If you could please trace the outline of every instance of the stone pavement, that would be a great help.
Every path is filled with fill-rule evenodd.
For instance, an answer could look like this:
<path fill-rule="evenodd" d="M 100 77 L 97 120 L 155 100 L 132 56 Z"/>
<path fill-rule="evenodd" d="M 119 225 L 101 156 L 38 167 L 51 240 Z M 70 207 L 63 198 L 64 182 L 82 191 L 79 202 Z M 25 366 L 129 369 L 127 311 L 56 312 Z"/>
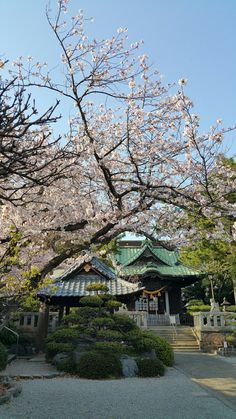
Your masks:
<path fill-rule="evenodd" d="M 176 365 L 172 368 L 168 368 L 166 375 L 160 378 L 133 378 L 114 380 L 88 380 L 70 377 L 66 375 L 50 379 L 56 372 L 53 366 L 45 363 L 43 357 L 36 357 L 31 360 L 17 360 L 8 367 L 8 373 L 24 378 L 29 377 L 33 379 L 22 379 L 22 394 L 16 399 L 0 407 L 0 419 L 7 419 L 159 419 L 236 419 L 236 404 L 234 399 L 236 387 L 235 372 L 236 360 L 198 353 L 177 353 L 176 358 Z M 40 375 L 41 379 L 37 379 Z"/>
<path fill-rule="evenodd" d="M 55 367 L 45 362 L 45 355 L 38 355 L 29 359 L 25 358 L 19 358 L 15 360 L 8 364 L 5 370 L 0 372 L 0 376 L 7 376 L 21 378 L 30 378 L 28 379 L 37 378 L 53 378 L 64 374 L 59 373 Z"/>
<path fill-rule="evenodd" d="M 227 405 L 235 409 L 236 412 L 236 357 L 223 357 L 216 355 L 201 353 L 188 353 L 180 352 L 175 354 L 175 368 L 182 372 L 191 379 Z"/>

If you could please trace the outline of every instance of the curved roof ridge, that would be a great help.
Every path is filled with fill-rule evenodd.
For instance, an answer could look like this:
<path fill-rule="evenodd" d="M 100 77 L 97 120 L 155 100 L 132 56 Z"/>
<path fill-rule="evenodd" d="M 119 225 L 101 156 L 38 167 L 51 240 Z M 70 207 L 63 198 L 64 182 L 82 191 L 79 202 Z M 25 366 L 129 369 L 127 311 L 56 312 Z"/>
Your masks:
<path fill-rule="evenodd" d="M 116 275 L 110 267 L 100 260 L 98 257 L 90 255 L 89 257 L 83 258 L 78 260 L 62 274 L 58 277 L 54 279 L 57 281 L 63 281 L 69 279 L 70 275 L 74 273 L 75 271 L 80 269 L 84 264 L 91 264 L 91 266 L 104 276 L 112 280 L 116 279 Z"/>
<path fill-rule="evenodd" d="M 128 259 L 123 265 L 124 266 L 128 266 L 128 265 L 136 260 L 147 250 L 145 249 L 149 249 L 153 256 L 157 259 L 159 259 L 164 263 L 169 266 L 173 266 L 172 265 L 166 258 L 165 259 L 162 255 L 156 254 L 154 245 L 153 244 L 150 239 L 145 239 L 141 246 L 137 250 L 137 252 Z M 163 247 L 159 247 L 157 248 L 163 250 Z"/>

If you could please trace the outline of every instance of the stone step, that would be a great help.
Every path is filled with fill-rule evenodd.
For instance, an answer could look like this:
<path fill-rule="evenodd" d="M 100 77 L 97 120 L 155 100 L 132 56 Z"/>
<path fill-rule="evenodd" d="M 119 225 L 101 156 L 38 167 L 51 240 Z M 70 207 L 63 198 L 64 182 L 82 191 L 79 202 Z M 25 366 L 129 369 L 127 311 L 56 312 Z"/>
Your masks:
<path fill-rule="evenodd" d="M 183 327 L 179 326 L 174 329 L 171 327 L 160 326 L 162 327 L 155 327 L 149 328 L 153 333 L 162 338 L 168 341 L 171 345 L 174 351 L 182 351 L 195 352 L 199 351 L 199 345 L 195 336 L 193 333 L 192 328 L 187 326 Z"/>

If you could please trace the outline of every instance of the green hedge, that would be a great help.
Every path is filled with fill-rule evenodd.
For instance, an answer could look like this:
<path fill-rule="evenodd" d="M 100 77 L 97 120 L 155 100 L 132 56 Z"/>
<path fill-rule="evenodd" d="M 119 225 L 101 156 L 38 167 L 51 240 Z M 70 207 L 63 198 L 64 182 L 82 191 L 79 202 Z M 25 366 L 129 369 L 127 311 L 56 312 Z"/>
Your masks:
<path fill-rule="evenodd" d="M 139 376 L 144 377 L 150 377 L 163 376 L 165 373 L 165 367 L 163 363 L 159 359 L 155 359 L 141 358 L 142 359 L 137 359 L 137 362 L 139 370 Z"/>
<path fill-rule="evenodd" d="M 46 355 L 46 359 L 49 360 L 53 358 L 57 353 L 67 352 L 71 352 L 75 349 L 75 345 L 74 345 L 71 343 L 67 343 L 50 341 L 46 343 L 45 351 Z"/>
<path fill-rule="evenodd" d="M 95 349 L 108 351 L 110 350 L 119 353 L 127 353 L 129 350 L 129 348 L 125 345 L 123 343 L 110 341 L 101 341 L 95 343 Z"/>
<path fill-rule="evenodd" d="M 60 343 L 58 342 L 61 342 L 66 343 L 75 341 L 78 339 L 80 335 L 78 331 L 74 328 L 58 328 L 52 333 L 48 336 L 47 341 L 48 342 L 52 341 Z"/>
<path fill-rule="evenodd" d="M 97 338 L 100 339 L 110 341 L 122 341 L 123 339 L 123 334 L 120 332 L 116 330 L 101 330 L 97 332 Z"/>
<path fill-rule="evenodd" d="M 0 344 L 0 370 L 2 370 L 6 368 L 8 355 L 6 347 L 1 343 Z"/>
<path fill-rule="evenodd" d="M 228 306 L 227 311 L 231 312 L 235 312 L 236 314 L 236 305 L 230 305 L 232 306 Z"/>
<path fill-rule="evenodd" d="M 203 305 L 192 305 L 187 307 L 188 314 L 189 312 L 190 314 L 196 312 L 209 312 L 211 308 L 211 306 L 210 305 L 206 305 L 202 304 Z"/>
<path fill-rule="evenodd" d="M 107 351 L 101 351 L 96 350 L 90 351 L 84 353 L 81 357 L 77 365 L 77 371 L 80 377 L 84 378 L 93 379 L 117 378 L 122 376 L 122 367 L 121 362 L 117 354 Z"/>
<path fill-rule="evenodd" d="M 66 372 L 70 374 L 76 374 L 77 372 L 76 365 L 75 361 L 71 358 L 67 359 L 65 359 L 62 363 L 61 361 L 59 365 L 58 363 L 57 369 L 60 371 Z"/>
<path fill-rule="evenodd" d="M 164 339 L 158 336 L 153 334 L 150 332 L 143 332 L 143 337 L 147 338 L 147 342 L 149 347 L 149 349 L 154 349 L 156 354 L 157 358 L 162 361 L 164 365 L 168 366 L 172 366 L 174 362 L 174 355 L 173 350 L 170 344 Z"/>
<path fill-rule="evenodd" d="M 94 307 L 98 307 L 102 306 L 103 302 L 103 300 L 97 295 L 90 295 L 88 296 L 82 297 L 80 300 L 80 304 L 84 306 Z"/>
<path fill-rule="evenodd" d="M 113 318 L 115 324 L 112 327 L 112 329 L 120 331 L 125 333 L 134 329 L 138 329 L 138 328 L 135 322 L 130 318 L 126 315 L 122 314 L 115 314 L 112 316 L 112 320 Z"/>

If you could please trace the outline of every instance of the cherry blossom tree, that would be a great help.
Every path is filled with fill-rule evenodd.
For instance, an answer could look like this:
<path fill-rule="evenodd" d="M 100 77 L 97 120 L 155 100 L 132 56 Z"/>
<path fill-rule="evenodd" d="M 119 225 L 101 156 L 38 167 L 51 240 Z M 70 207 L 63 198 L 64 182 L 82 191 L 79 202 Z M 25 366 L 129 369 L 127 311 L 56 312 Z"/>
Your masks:
<path fill-rule="evenodd" d="M 17 205 L 24 205 L 32 200 L 36 202 L 36 197 L 39 193 L 42 186 L 47 186 L 64 175 L 67 167 L 68 145 L 62 146 L 60 141 L 60 137 L 53 139 L 51 128 L 51 124 L 55 123 L 60 118 L 54 114 L 58 105 L 58 101 L 53 105 L 40 114 L 36 108 L 35 102 L 32 100 L 31 95 L 24 87 L 19 85 L 19 81 L 16 77 L 8 79 L 0 78 L 0 204 L 3 205 L 7 202 Z M 2 69 L 7 62 L 0 61 L 0 69 Z"/>
<path fill-rule="evenodd" d="M 201 133 L 199 117 L 192 112 L 193 104 L 185 93 L 186 79 L 180 79 L 178 85 L 164 85 L 159 73 L 150 65 L 148 56 L 140 52 L 143 42 L 128 45 L 127 30 L 120 27 L 111 39 L 96 40 L 88 38 L 85 29 L 89 22 L 80 10 L 76 16 L 64 15 L 68 6 L 68 0 L 59 0 L 55 18 L 51 18 L 54 11 L 47 9 L 47 19 L 61 50 L 60 70 L 51 70 L 30 58 L 27 63 L 21 58 L 15 62 L 9 74 L 21 89 L 41 88 L 50 97 L 59 97 L 63 103 L 73 103 L 73 111 L 70 116 L 68 132 L 63 140 L 69 145 L 67 151 L 66 175 L 59 176 L 38 189 L 34 199 L 26 200 L 24 205 L 18 206 L 9 201 L 4 202 L 1 215 L 1 229 L 6 235 L 10 225 L 14 225 L 29 242 L 22 257 L 27 263 L 38 267 L 41 277 L 45 276 L 63 262 L 96 245 L 105 244 L 124 231 L 131 231 L 149 235 L 155 234 L 156 238 L 181 236 L 179 228 L 183 228 L 186 213 L 193 213 L 198 217 L 213 217 L 219 221 L 219 229 L 221 217 L 235 219 L 235 205 L 227 202 L 227 196 L 235 190 L 235 181 L 230 170 L 226 171 L 221 158 L 220 149 L 225 133 L 236 127 L 222 128 L 220 119 L 205 133 Z M 36 164 L 42 168 L 45 157 L 43 153 L 36 158 Z M 49 140 L 47 127 L 41 126 L 40 135 Z M 218 176 L 222 171 L 224 171 L 224 181 Z M 50 175 L 46 166 L 45 178 Z M 222 234 L 230 236 L 226 230 Z M 49 152 L 49 159 L 54 155 Z"/>

